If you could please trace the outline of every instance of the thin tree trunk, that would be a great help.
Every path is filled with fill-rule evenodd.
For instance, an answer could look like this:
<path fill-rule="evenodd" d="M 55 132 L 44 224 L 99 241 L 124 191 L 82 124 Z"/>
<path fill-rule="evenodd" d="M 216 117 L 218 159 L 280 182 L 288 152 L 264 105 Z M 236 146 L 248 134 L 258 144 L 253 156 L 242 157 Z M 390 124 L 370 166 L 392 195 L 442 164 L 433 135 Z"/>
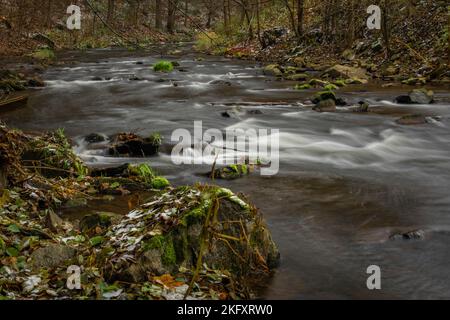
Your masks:
<path fill-rule="evenodd" d="M 297 0 L 297 8 L 298 6 L 297 15 L 297 22 L 298 36 L 301 37 L 303 36 L 304 15 L 304 0 Z"/>
<path fill-rule="evenodd" d="M 167 20 L 167 31 L 170 33 L 174 33 L 175 29 L 175 18 L 177 2 L 176 0 L 168 0 Z"/>
<path fill-rule="evenodd" d="M 111 24 L 114 18 L 115 10 L 115 0 L 108 0 L 107 20 L 107 21 L 110 25 Z"/>
<path fill-rule="evenodd" d="M 155 28 L 158 30 L 162 30 L 163 25 L 162 20 L 162 0 L 155 0 Z"/>
<path fill-rule="evenodd" d="M 391 57 L 390 38 L 390 32 L 389 17 L 390 7 L 391 5 L 390 0 L 384 0 L 384 4 L 382 12 L 383 16 L 382 18 L 383 24 L 382 30 L 383 36 L 386 52 L 386 57 L 389 59 Z"/>

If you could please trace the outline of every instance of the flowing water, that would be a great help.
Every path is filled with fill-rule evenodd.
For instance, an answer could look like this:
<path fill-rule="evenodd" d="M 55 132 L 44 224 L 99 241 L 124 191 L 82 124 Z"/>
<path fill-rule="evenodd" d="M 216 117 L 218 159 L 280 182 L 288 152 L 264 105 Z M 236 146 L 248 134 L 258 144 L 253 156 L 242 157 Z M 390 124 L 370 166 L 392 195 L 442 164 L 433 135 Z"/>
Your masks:
<path fill-rule="evenodd" d="M 149 66 L 161 57 L 154 54 L 147 55 L 118 51 L 88 51 L 82 56 L 67 51 L 62 60 L 78 62 L 48 69 L 44 76 L 48 84 L 47 88 L 33 92 L 26 107 L 1 114 L 1 118 L 10 125 L 26 130 L 45 130 L 61 128 L 77 143 L 76 151 L 92 166 L 115 165 L 133 160 L 106 158 L 99 151 L 87 149 L 81 137 L 94 132 L 109 135 L 120 132 L 135 132 L 143 136 L 159 131 L 169 141 L 173 130 L 181 128 L 193 130 L 194 121 L 203 121 L 204 129 L 251 128 L 280 129 L 280 173 L 268 178 L 257 174 L 238 180 L 216 182 L 237 192 L 244 192 L 263 212 L 282 254 L 282 261 L 271 282 L 260 294 L 263 299 L 293 299 L 450 298 L 450 88 L 435 88 L 437 104 L 429 105 L 401 106 L 391 102 L 395 96 L 408 92 L 408 88 L 383 89 L 379 86 L 354 86 L 341 90 L 340 94 L 353 104 L 364 99 L 377 108 L 369 114 L 347 113 L 316 113 L 303 104 L 314 92 L 292 90 L 293 82 L 276 81 L 262 74 L 261 68 L 253 63 L 214 57 L 203 57 L 187 52 L 176 58 L 182 69 L 169 74 L 155 74 Z M 177 185 L 209 181 L 203 175 L 211 166 L 177 166 L 172 163 L 169 152 L 162 152 L 160 156 L 144 160 Z M 439 118 L 429 124 L 416 126 L 400 126 L 394 122 L 399 116 L 409 113 L 422 113 Z M 369 291 L 366 286 L 367 268 L 371 265 L 379 265 L 382 271 L 382 291 Z M 416 230 L 425 230 L 425 240 L 393 241 L 388 238 L 394 233 Z M 221 113 L 237 106 L 243 108 L 228 119 Z M 231 85 L 210 83 L 216 80 L 229 81 Z M 263 113 L 246 113 L 241 110 L 258 110 Z M 129 80 L 137 76 L 141 81 Z"/>

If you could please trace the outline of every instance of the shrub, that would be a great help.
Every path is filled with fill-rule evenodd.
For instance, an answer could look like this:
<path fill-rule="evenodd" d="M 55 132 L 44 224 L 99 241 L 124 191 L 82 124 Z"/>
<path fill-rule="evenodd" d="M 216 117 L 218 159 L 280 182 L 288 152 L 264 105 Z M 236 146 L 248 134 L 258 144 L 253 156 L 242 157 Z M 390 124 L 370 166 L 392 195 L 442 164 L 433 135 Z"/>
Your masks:
<path fill-rule="evenodd" d="M 172 63 L 172 62 L 163 60 L 156 63 L 153 68 L 155 72 L 169 72 L 173 71 L 174 67 Z"/>

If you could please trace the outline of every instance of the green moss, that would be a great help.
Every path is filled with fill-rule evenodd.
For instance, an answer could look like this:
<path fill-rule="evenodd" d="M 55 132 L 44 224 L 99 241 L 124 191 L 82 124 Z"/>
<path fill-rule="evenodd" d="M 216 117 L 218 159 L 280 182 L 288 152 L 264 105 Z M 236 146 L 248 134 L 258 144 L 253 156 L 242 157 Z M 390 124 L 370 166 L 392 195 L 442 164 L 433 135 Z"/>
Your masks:
<path fill-rule="evenodd" d="M 128 168 L 128 172 L 130 176 L 136 176 L 140 178 L 146 183 L 152 183 L 153 179 L 155 178 L 155 174 L 152 168 L 146 164 L 142 164 L 138 165 L 130 165 Z"/>
<path fill-rule="evenodd" d="M 326 90 L 331 91 L 340 89 L 335 85 L 333 84 L 328 84 L 323 88 Z"/>
<path fill-rule="evenodd" d="M 423 77 L 421 78 L 412 78 L 402 81 L 402 84 L 411 85 L 415 85 L 419 84 L 423 85 L 426 84 L 427 81 L 425 77 L 424 79 Z"/>
<path fill-rule="evenodd" d="M 166 178 L 162 177 L 157 177 L 152 180 L 152 188 L 155 189 L 161 190 L 166 188 L 170 186 L 170 183 Z"/>
<path fill-rule="evenodd" d="M 145 243 L 143 247 L 144 251 L 155 250 L 159 250 L 161 254 L 161 258 L 162 262 L 165 266 L 171 266 L 175 264 L 177 260 L 176 253 L 172 237 L 171 235 L 162 236 L 164 235 L 155 236 Z"/>
<path fill-rule="evenodd" d="M 356 78 L 351 78 L 353 79 L 349 79 L 345 80 L 345 83 L 348 84 L 364 84 L 364 81 L 360 79 Z"/>
<path fill-rule="evenodd" d="M 31 55 L 33 58 L 41 60 L 51 60 L 55 58 L 55 54 L 52 49 L 47 48 L 43 48 L 38 50 L 32 54 Z"/>
<path fill-rule="evenodd" d="M 336 96 L 334 92 L 330 91 L 323 91 L 316 93 L 317 94 L 313 97 L 312 101 L 314 104 L 318 104 L 319 102 L 331 99 L 331 100 L 336 101 Z"/>
<path fill-rule="evenodd" d="M 6 245 L 3 239 L 0 236 L 0 256 L 3 256 L 5 253 L 6 249 Z"/>
<path fill-rule="evenodd" d="M 156 63 L 153 68 L 155 72 L 172 72 L 174 68 L 173 63 L 169 61 L 164 61 L 164 60 Z"/>
<path fill-rule="evenodd" d="M 330 83 L 329 82 L 318 79 L 312 79 L 309 81 L 309 85 L 314 86 L 321 86 L 323 87 Z"/>
<path fill-rule="evenodd" d="M 299 84 L 295 86 L 294 89 L 299 90 L 304 90 L 311 89 L 312 86 L 309 84 Z"/>
<path fill-rule="evenodd" d="M 199 223 L 203 224 L 204 221 L 209 211 L 212 204 L 212 200 L 205 197 L 204 198 L 198 207 L 197 207 L 185 214 L 184 215 L 181 220 L 182 225 L 187 226 L 185 227 L 190 226 L 194 224 Z"/>
<path fill-rule="evenodd" d="M 91 238 L 89 241 L 91 246 L 94 247 L 101 245 L 105 240 L 104 237 L 100 236 L 98 236 Z"/>
<path fill-rule="evenodd" d="M 339 87 L 345 87 L 346 85 L 345 80 L 341 79 L 337 80 L 334 82 L 334 86 L 335 85 Z"/>
<path fill-rule="evenodd" d="M 159 133 L 153 133 L 147 140 L 155 146 L 161 146 L 162 144 L 163 138 L 161 134 Z"/>
<path fill-rule="evenodd" d="M 219 169 L 215 170 L 214 175 L 215 178 L 220 179 L 231 180 L 239 178 L 249 174 L 249 168 L 247 165 L 243 164 L 233 164 L 235 165 L 230 165 L 224 168 Z"/>

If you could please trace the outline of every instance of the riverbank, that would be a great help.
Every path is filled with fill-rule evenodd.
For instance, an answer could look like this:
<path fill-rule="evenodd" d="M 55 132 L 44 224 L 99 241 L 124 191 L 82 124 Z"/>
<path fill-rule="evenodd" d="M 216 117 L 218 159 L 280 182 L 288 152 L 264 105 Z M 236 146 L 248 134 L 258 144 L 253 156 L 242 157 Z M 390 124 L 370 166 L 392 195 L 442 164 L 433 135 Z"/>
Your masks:
<path fill-rule="evenodd" d="M 171 188 L 166 178 L 158 177 L 148 165 L 125 165 L 120 168 L 103 170 L 88 168 L 72 151 L 71 145 L 61 130 L 43 135 L 32 135 L 9 129 L 2 124 L 0 135 L 0 207 L 0 257 L 2 264 L 0 271 L 0 298 L 5 299 L 205 299 L 249 299 L 254 297 L 251 287 L 263 284 L 270 275 L 270 271 L 278 264 L 279 254 L 256 208 L 224 188 L 209 186 Z M 62 208 L 84 210 L 89 201 L 118 196 L 144 194 L 149 197 L 139 205 L 128 203 L 130 212 L 117 213 L 101 212 L 81 216 L 79 221 L 70 221 L 56 213 Z M 82 277 L 71 282 L 68 275 L 75 267 Z"/>

